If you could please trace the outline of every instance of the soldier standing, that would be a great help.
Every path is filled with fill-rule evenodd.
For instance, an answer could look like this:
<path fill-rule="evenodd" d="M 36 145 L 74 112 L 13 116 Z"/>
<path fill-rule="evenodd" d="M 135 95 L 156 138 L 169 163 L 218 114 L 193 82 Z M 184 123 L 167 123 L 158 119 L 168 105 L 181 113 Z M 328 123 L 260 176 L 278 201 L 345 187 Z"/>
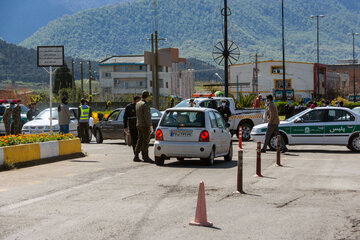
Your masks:
<path fill-rule="evenodd" d="M 3 116 L 3 120 L 5 128 L 6 135 L 10 135 L 11 133 L 11 128 L 12 112 L 15 105 L 15 102 L 11 102 L 9 107 L 7 108 L 6 109 Z"/>
<path fill-rule="evenodd" d="M 228 105 L 228 101 L 226 99 L 222 99 L 221 102 L 221 106 L 217 109 L 220 114 L 221 114 L 225 121 L 226 122 L 228 122 L 229 117 L 231 117 L 231 111 Z"/>
<path fill-rule="evenodd" d="M 137 122 L 136 115 L 136 103 L 140 101 L 140 97 L 136 95 L 133 99 L 133 103 L 128 104 L 125 109 L 125 112 L 123 117 L 124 127 L 125 133 L 128 134 L 130 133 L 131 138 L 131 142 L 134 153 L 135 153 L 135 148 L 137 143 L 138 137 L 138 131 L 136 126 Z M 141 161 L 137 154 L 135 156 L 133 160 L 133 161 L 137 162 Z"/>
<path fill-rule="evenodd" d="M 151 131 L 152 125 L 151 117 L 150 108 L 147 101 L 149 100 L 150 95 L 149 91 L 145 90 L 142 93 L 142 100 L 137 103 L 136 106 L 137 126 L 136 124 L 138 131 L 138 139 L 135 150 L 135 159 L 139 158 L 139 154 L 141 150 L 142 154 L 143 160 L 145 162 L 153 163 L 154 161 L 149 157 L 148 152 Z"/>
<path fill-rule="evenodd" d="M 12 114 L 14 129 L 14 135 L 22 134 L 21 133 L 22 126 L 21 111 L 21 105 L 20 107 L 21 100 L 18 100 L 16 105 L 13 109 Z"/>
<path fill-rule="evenodd" d="M 85 103 L 87 103 L 85 99 L 81 99 L 81 104 L 78 108 L 78 128 L 79 126 L 78 133 L 80 140 L 81 138 L 81 143 L 89 143 L 89 119 L 91 114 L 91 110 L 89 106 Z"/>

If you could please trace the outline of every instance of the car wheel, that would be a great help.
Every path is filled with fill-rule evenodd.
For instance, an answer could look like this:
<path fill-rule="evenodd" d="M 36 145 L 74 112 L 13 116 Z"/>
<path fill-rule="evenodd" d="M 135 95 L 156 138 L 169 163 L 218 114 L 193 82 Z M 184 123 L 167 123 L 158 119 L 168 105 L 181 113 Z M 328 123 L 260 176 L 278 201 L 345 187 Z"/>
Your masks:
<path fill-rule="evenodd" d="M 227 161 L 232 161 L 233 153 L 233 147 L 231 143 L 228 154 L 224 156 L 224 160 Z"/>
<path fill-rule="evenodd" d="M 211 166 L 212 165 L 214 164 L 215 152 L 215 151 L 213 148 L 212 150 L 209 157 L 207 158 L 206 159 L 207 164 Z"/>
<path fill-rule="evenodd" d="M 360 135 L 358 134 L 356 135 L 354 135 L 350 138 L 348 146 L 349 149 L 354 152 L 360 152 Z"/>
<path fill-rule="evenodd" d="M 100 144 L 103 143 L 103 139 L 100 129 L 96 129 L 95 134 L 96 142 Z"/>
<path fill-rule="evenodd" d="M 277 135 L 275 135 L 271 137 L 269 145 L 270 150 L 275 151 L 276 151 L 277 147 Z M 281 134 L 280 134 L 283 139 L 285 137 Z"/>
<path fill-rule="evenodd" d="M 89 144 L 91 141 L 93 136 L 92 135 L 92 128 L 89 128 L 89 133 L 88 131 L 89 137 Z"/>
<path fill-rule="evenodd" d="M 252 128 L 250 124 L 248 123 L 243 123 L 240 125 L 241 124 L 239 124 L 236 134 L 237 138 L 239 138 L 239 127 L 241 126 L 242 128 L 242 140 L 245 141 L 249 141 L 251 136 L 251 132 Z"/>
<path fill-rule="evenodd" d="M 178 161 L 184 161 L 184 158 L 177 158 Z"/>
<path fill-rule="evenodd" d="M 163 166 L 164 164 L 164 158 L 162 157 L 155 157 L 155 164 L 159 166 Z"/>

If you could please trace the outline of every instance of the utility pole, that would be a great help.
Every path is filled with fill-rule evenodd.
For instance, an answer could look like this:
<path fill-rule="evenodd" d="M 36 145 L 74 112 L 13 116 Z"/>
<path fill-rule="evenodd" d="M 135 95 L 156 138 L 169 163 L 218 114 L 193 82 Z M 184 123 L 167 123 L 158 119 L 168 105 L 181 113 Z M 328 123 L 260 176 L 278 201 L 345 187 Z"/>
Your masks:
<path fill-rule="evenodd" d="M 72 58 L 72 102 L 74 105 L 75 101 L 75 88 L 74 73 L 74 61 Z"/>
<path fill-rule="evenodd" d="M 258 64 L 258 59 L 259 57 L 263 57 L 264 55 L 262 54 L 260 55 L 257 53 L 253 56 L 250 55 L 250 58 L 254 57 L 255 59 L 255 68 L 253 69 L 253 73 L 252 90 L 253 94 L 258 94 L 259 91 L 258 86 L 258 71 L 259 73 Z"/>
<path fill-rule="evenodd" d="M 84 63 L 80 62 L 81 68 L 81 98 L 85 97 L 84 96 L 83 80 L 83 64 Z"/>
<path fill-rule="evenodd" d="M 326 16 L 322 15 L 315 15 L 317 16 L 312 15 L 309 17 L 314 18 L 318 19 L 317 20 L 317 86 L 317 90 L 315 94 L 315 96 L 319 98 L 321 93 L 320 92 L 320 74 L 319 51 L 319 18 L 323 18 Z"/>
<path fill-rule="evenodd" d="M 92 81 L 91 76 L 91 61 L 88 61 L 89 67 L 89 95 L 92 95 L 92 88 L 91 79 Z"/>
<path fill-rule="evenodd" d="M 356 100 L 356 80 L 355 76 L 356 72 L 355 57 L 355 36 L 357 36 L 360 34 L 358 33 L 348 33 L 349 36 L 352 36 L 353 40 L 353 83 L 354 99 L 353 101 L 355 104 Z"/>

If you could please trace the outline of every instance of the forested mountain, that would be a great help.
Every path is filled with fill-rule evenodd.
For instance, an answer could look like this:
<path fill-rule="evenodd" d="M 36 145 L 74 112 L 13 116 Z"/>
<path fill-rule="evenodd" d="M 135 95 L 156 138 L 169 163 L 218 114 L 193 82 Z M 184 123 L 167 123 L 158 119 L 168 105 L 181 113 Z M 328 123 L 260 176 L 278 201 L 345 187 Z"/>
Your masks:
<path fill-rule="evenodd" d="M 4 41 L 0 40 L 0 84 L 7 80 L 9 80 L 14 83 L 24 82 L 41 83 L 48 83 L 49 79 L 49 74 L 42 68 L 37 66 L 37 54 L 36 50 L 29 49 L 12 44 L 7 43 Z M 77 58 L 73 60 L 74 62 L 75 79 L 80 79 L 80 62 L 84 61 L 83 68 L 84 73 L 83 77 L 88 79 L 88 60 L 84 60 Z M 98 79 L 98 62 L 91 61 L 92 71 L 97 71 L 95 74 L 97 79 Z M 65 60 L 71 70 L 71 57 L 66 57 Z"/>
<path fill-rule="evenodd" d="M 132 0 L 0 0 L 0 38 L 3 38 L 5 41 L 17 44 L 30 36 L 41 27 L 46 25 L 50 21 L 60 17 L 66 14 L 73 14 L 79 11 L 111 4 L 128 1 L 134 1 Z"/>
<path fill-rule="evenodd" d="M 154 9 L 153 0 L 136 0 L 138 1 L 124 3 L 87 10 L 54 20 L 21 43 L 22 46 L 34 48 L 38 45 L 64 45 L 68 55 L 86 58 L 100 59 L 108 55 L 131 54 L 138 54 L 150 49 L 150 43 L 146 40 L 154 30 Z M 360 0 L 303 0 L 301 1 L 285 1 L 286 60 L 316 62 L 316 20 L 310 18 L 310 15 L 324 14 L 325 18 L 320 20 L 320 60 L 324 63 L 333 63 L 337 59 L 351 58 L 352 54 L 352 39 L 345 34 L 356 30 L 360 24 Z M 178 47 L 182 56 L 195 58 L 204 60 L 208 62 L 212 61 L 211 53 L 214 45 L 222 39 L 223 30 L 221 12 L 223 0 L 158 0 L 158 28 L 160 36 L 167 38 L 168 42 L 160 41 L 159 47 Z M 242 55 L 239 62 L 249 62 L 249 54 L 261 53 L 265 59 L 281 59 L 281 0 L 228 0 L 228 4 L 231 9 L 232 14 L 229 18 L 229 39 L 238 44 Z"/>

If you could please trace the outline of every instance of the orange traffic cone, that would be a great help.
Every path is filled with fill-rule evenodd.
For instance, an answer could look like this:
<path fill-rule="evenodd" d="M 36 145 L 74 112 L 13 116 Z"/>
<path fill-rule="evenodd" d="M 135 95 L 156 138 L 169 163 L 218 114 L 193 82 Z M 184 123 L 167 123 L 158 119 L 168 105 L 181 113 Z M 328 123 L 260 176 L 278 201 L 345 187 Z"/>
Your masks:
<path fill-rule="evenodd" d="M 189 224 L 191 225 L 200 226 L 205 226 L 209 227 L 213 226 L 213 223 L 207 221 L 206 205 L 205 194 L 205 190 L 204 183 L 205 182 L 201 181 L 199 187 L 198 197 L 197 204 L 196 212 L 195 216 L 195 220 L 190 222 Z"/>

